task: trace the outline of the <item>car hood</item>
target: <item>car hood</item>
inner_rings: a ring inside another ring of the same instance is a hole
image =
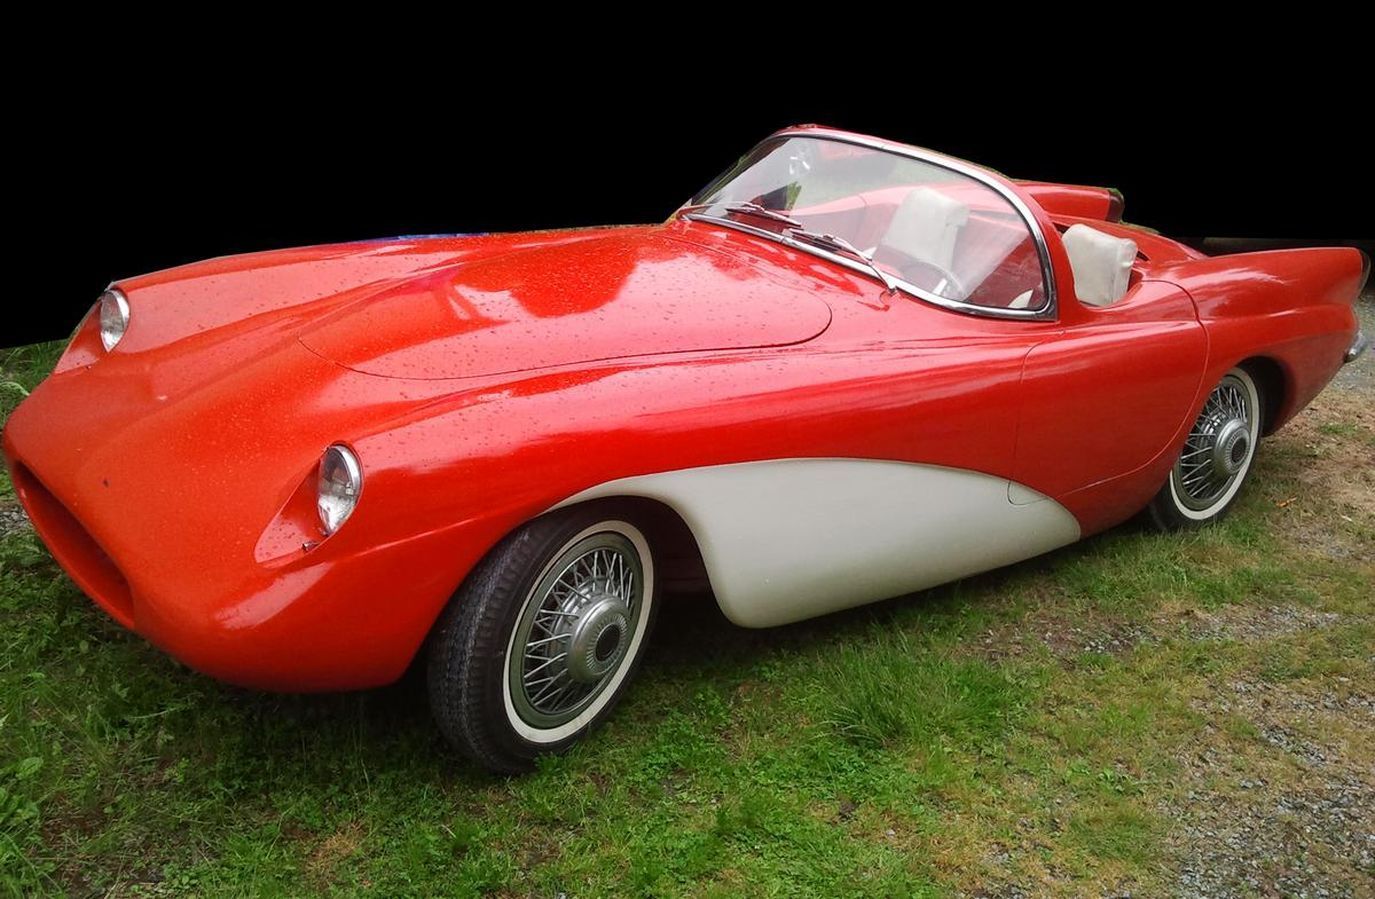
[[[413,379],[444,379],[482,376],[614,359],[710,350],[779,346],[807,341],[827,329],[831,309],[799,282],[746,258],[677,239],[656,228],[626,228],[591,239],[534,246],[411,274],[334,309],[302,328],[298,338],[310,351],[350,369],[371,375]]]

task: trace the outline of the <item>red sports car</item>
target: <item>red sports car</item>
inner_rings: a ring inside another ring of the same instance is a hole
[[[78,585],[117,620],[200,672],[237,684],[291,692],[361,688],[394,681],[423,649],[436,720],[448,740],[494,770],[519,770],[538,754],[566,747],[607,715],[639,664],[664,589],[705,583],[733,623],[763,628],[913,591],[1042,554],[1146,511],[1162,528],[1198,525],[1224,514],[1245,482],[1259,439],[1283,425],[1364,348],[1353,307],[1371,264],[1357,249],[1305,249],[1211,257],[1121,220],[1121,197],[1106,189],[1020,181],[926,150],[810,125],[771,135],[661,225],[529,233],[392,239],[228,257],[117,282],[98,300],[51,376],[8,420],[2,442],[15,486],[41,537]]]

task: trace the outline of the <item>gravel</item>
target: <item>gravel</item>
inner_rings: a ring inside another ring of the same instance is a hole
[[[1255,728],[1256,739],[1269,748],[1259,763],[1242,767],[1234,756],[1209,746],[1183,759],[1184,782],[1192,785],[1182,801],[1162,803],[1162,813],[1176,822],[1173,838],[1183,860],[1176,885],[1179,895],[1193,897],[1273,896],[1314,897],[1359,897],[1375,895],[1375,775],[1344,740],[1368,741],[1375,714],[1375,697],[1349,678],[1335,677],[1316,681],[1235,680],[1222,686],[1197,707],[1211,721],[1237,715]],[[1329,626],[1338,616],[1299,609],[1271,607],[1247,615],[1231,614],[1213,622],[1230,639],[1257,641],[1303,629]],[[1201,628],[1200,636],[1220,631]]]
[[[1064,621],[1050,614],[1032,621],[1019,623],[983,633],[979,639],[977,651],[981,656],[993,660],[1021,656],[1039,644],[1058,660],[1072,666],[1082,654],[1120,655],[1128,652],[1140,645],[1155,642],[1156,638],[1149,628],[1125,622],[1106,620],[1094,621],[1083,626],[1066,626]]]
[[[0,540],[14,532],[30,526],[28,518],[23,509],[17,505],[11,506],[0,506]]]
[[[1341,618],[1339,614],[1285,606],[1258,607],[1235,605],[1208,612],[1198,612],[1193,615],[1197,622],[1190,628],[1195,637],[1206,639],[1221,639],[1245,642],[1255,642],[1291,635],[1308,629],[1331,626]]]
[[[1241,795],[1203,789],[1189,793],[1186,809],[1166,808],[1167,813],[1180,815],[1180,826],[1188,840],[1188,857],[1177,878],[1178,894],[1191,897],[1226,897],[1251,895],[1309,897],[1369,897],[1375,880],[1375,790],[1368,782],[1330,770],[1299,789],[1273,791],[1263,780],[1237,779]],[[1215,758],[1206,763],[1207,772],[1227,764],[1227,759]]]

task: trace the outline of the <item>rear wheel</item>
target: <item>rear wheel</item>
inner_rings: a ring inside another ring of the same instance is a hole
[[[1166,482],[1147,508],[1155,525],[1167,531],[1209,523],[1223,516],[1234,502],[1250,470],[1259,440],[1261,420],[1261,396],[1254,378],[1242,367],[1228,372],[1210,394],[1192,428]]]
[[[565,750],[608,715],[638,667],[657,608],[657,576],[652,552],[643,531],[615,505],[600,504],[558,511],[530,523],[506,538],[481,562],[450,602],[436,629],[429,648],[428,677],[432,709],[440,729],[452,744],[489,769],[501,772],[525,771],[538,755]]]

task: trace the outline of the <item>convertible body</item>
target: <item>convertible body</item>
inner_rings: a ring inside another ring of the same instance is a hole
[[[904,293],[870,271],[908,205],[901,191],[861,188],[786,207],[832,243],[789,237],[759,213],[686,207],[663,224],[534,233],[392,239],[228,257],[115,282],[127,310],[127,332],[105,350],[100,315],[87,316],[55,371],[5,424],[2,447],[18,494],[42,539],[76,583],[115,619],[195,669],[236,684],[290,691],[353,689],[392,682],[407,668],[455,590],[506,535],[551,511],[602,498],[634,497],[668,511],[691,537],[693,555],[727,617],[744,627],[772,626],[930,586],[1047,552],[1140,513],[1168,478],[1215,383],[1242,365],[1262,388],[1261,434],[1280,428],[1360,349],[1354,305],[1370,261],[1353,248],[1286,250],[1211,258],[1118,218],[1121,199],[1107,190],[1017,181],[924,153],[996,192],[1027,234],[985,279],[987,302],[951,277]],[[936,182],[919,219],[953,240],[944,267],[1001,226],[971,190]],[[365,484],[346,523],[325,535],[317,519],[317,466],[331,444],[351,449]],[[1126,260],[1097,274],[1071,258],[1075,225]],[[807,125],[773,138],[885,151],[895,145]],[[989,287],[998,277],[1032,285],[1024,291]],[[1123,277],[1106,295],[1089,280]]]

